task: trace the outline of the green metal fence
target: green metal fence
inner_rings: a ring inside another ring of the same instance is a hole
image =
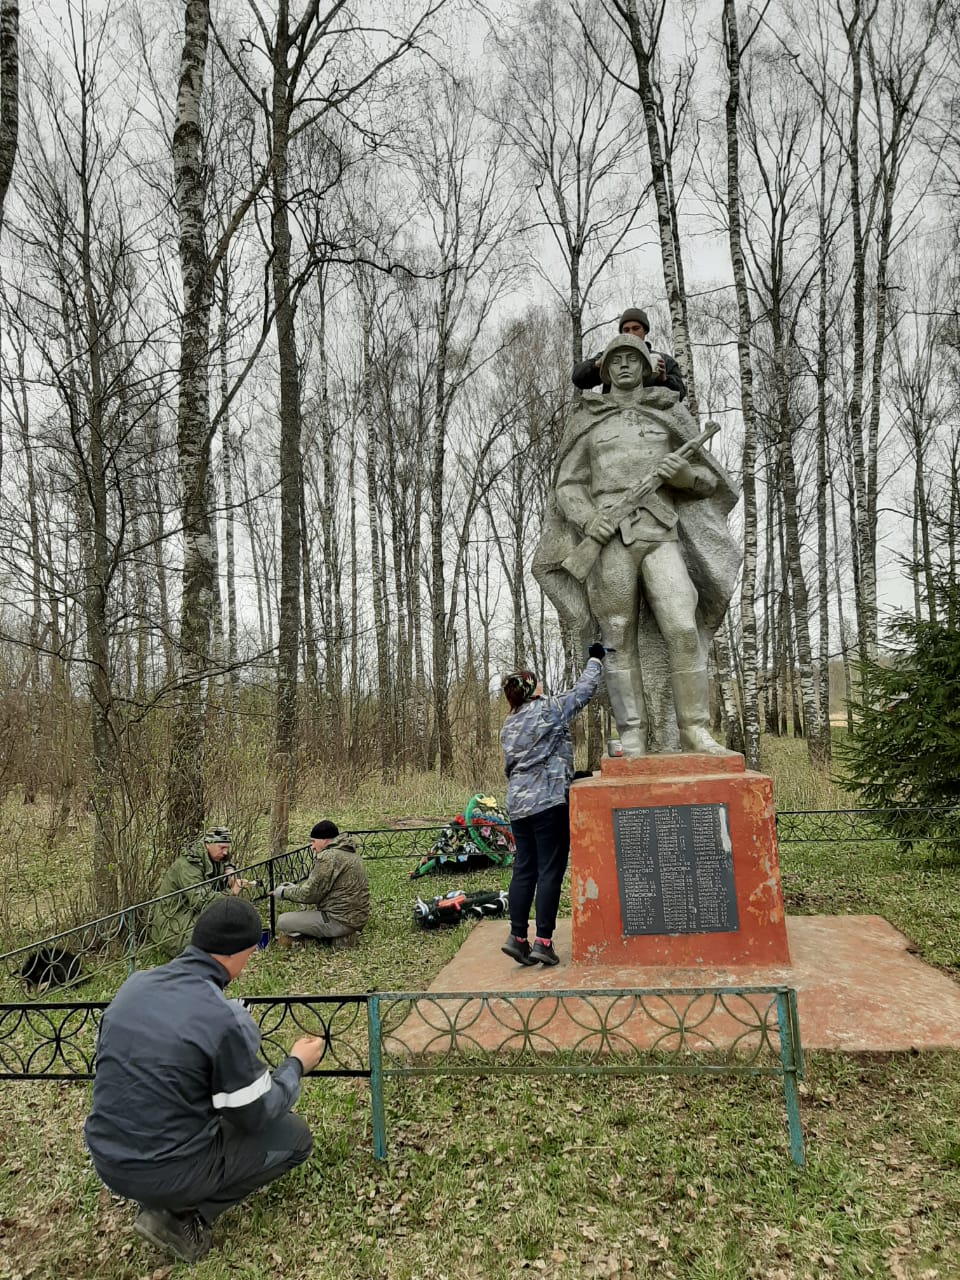
[[[403,1076],[469,1075],[473,1076],[566,1074],[583,1076],[692,1075],[747,1075],[779,1078],[784,1092],[790,1157],[798,1167],[805,1161],[797,1092],[803,1069],[795,991],[786,987],[754,987],[601,989],[463,993],[399,992],[347,995],[251,997],[243,1001],[260,1026],[264,1058],[275,1067],[294,1038],[305,1033],[323,1037],[324,1053],[313,1075],[369,1080],[373,1149],[376,1159],[387,1157],[386,1084]],[[0,1006],[0,1080],[90,1080],[94,1075],[96,1032],[107,1001]]]
[[[626,1076],[687,1074],[771,1076],[782,1079],[786,1108],[790,1155],[796,1166],[804,1163],[798,1085],[803,1069],[795,991],[789,987],[587,989],[513,992],[383,993],[368,996],[374,1153],[380,1158],[387,1152],[382,1083],[391,1078],[443,1074],[479,1076],[553,1074]]]
[[[854,844],[887,843],[908,844],[913,842],[933,845],[960,841],[960,805],[924,807],[898,806],[883,808],[863,808],[839,810],[778,810],[775,815],[777,836],[779,844],[796,843],[837,843]]]

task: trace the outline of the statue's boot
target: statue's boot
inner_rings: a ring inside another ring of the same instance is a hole
[[[682,750],[719,756],[732,754],[714,739],[709,730],[709,708],[708,675],[706,668],[688,671],[677,671],[672,674],[672,685]]]
[[[641,679],[638,673],[628,670],[608,670],[604,672],[605,682],[610,703],[617,725],[624,756],[634,758],[646,755],[647,741],[647,726]]]

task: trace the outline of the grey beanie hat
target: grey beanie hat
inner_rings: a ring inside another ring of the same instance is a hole
[[[255,946],[260,939],[263,928],[259,914],[250,902],[237,897],[225,897],[214,902],[202,911],[194,926],[191,937],[191,945],[211,954],[229,956]]]

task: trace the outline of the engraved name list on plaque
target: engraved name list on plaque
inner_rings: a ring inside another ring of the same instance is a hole
[[[739,928],[727,807],[723,804],[701,804],[613,810],[615,855],[620,897],[623,936],[723,932],[736,932]]]

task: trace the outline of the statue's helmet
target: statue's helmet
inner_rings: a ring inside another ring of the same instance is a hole
[[[619,333],[608,344],[604,351],[601,359],[600,372],[603,382],[609,384],[611,380],[609,374],[609,360],[616,351],[623,350],[630,350],[638,353],[641,360],[642,378],[646,379],[654,374],[654,367],[651,353],[644,340],[635,335],[624,333]]]

